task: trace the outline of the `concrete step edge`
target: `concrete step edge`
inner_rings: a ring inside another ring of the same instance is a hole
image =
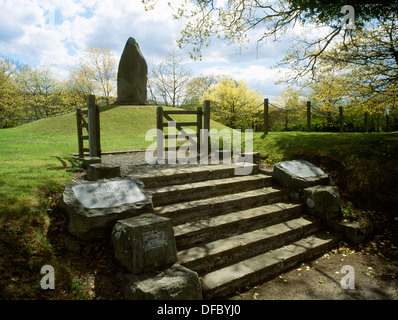
[[[184,249],[190,246],[197,245],[206,241],[209,242],[217,237],[226,237],[231,234],[238,232],[240,233],[252,231],[255,229],[262,228],[290,219],[302,213],[304,208],[303,204],[293,204],[278,202],[278,203],[237,211],[203,219],[179,225],[173,227],[178,249]]]
[[[328,234],[324,232],[318,232],[310,236],[304,237],[299,240],[275,250],[261,254],[217,270],[207,273],[201,277],[203,293],[206,299],[225,297],[231,294],[237,290],[244,287],[254,285],[271,278],[291,268],[301,262],[311,258],[333,247],[339,241],[340,237],[334,234]]]
[[[240,164],[219,164],[215,165],[209,165],[186,167],[178,167],[159,170],[151,170],[150,172],[137,174],[132,174],[128,175],[131,176],[142,181],[147,188],[153,188],[163,186],[193,182],[203,181],[213,179],[235,176],[235,168],[243,166]],[[251,174],[257,174],[259,171],[257,164],[245,164],[245,166],[250,166],[253,168]]]
[[[234,193],[251,190],[268,186],[271,186],[272,178],[266,175],[256,174],[257,175],[238,176],[195,182],[183,184],[166,186],[147,189],[148,192],[152,194],[152,199],[155,206],[164,205],[184,201],[196,200],[206,198],[213,197],[228,193]]]
[[[283,201],[287,198],[287,194],[286,190],[272,187],[264,187],[264,188],[247,191],[236,194],[224,195],[206,199],[195,200],[155,207],[153,212],[155,213],[172,219],[173,225],[176,225],[195,220],[218,215],[238,210],[242,210],[262,205]]]
[[[177,255],[179,263],[199,273],[203,271],[224,265],[234,263],[241,259],[246,259],[250,257],[275,248],[286,243],[295,241],[310,232],[314,232],[319,229],[319,220],[312,217],[300,217],[264,228],[224,238],[207,243],[203,245],[178,251]]]

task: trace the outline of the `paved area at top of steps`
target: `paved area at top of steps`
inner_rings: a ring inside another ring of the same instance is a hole
[[[142,181],[146,188],[151,188],[162,187],[175,184],[182,184],[231,177],[236,175],[235,169],[243,166],[252,168],[251,174],[255,174],[259,172],[258,164],[219,164],[217,165],[208,165],[192,167],[178,167],[159,170],[152,170],[145,173],[134,174],[133,173],[129,175]]]
[[[295,242],[277,249],[250,258],[203,275],[201,279],[204,298],[208,299],[224,297],[243,287],[257,284],[285,271],[299,263],[315,256],[330,248],[337,243],[340,239],[338,235],[325,232],[319,232],[313,235],[305,237]]]
[[[229,193],[234,193],[256,189],[264,187],[271,186],[272,181],[272,177],[260,174],[254,174],[256,175],[237,176],[190,183],[165,186],[154,188],[147,188],[147,190],[153,196],[152,200],[155,207],[157,206],[179,202],[192,200],[203,199]]]

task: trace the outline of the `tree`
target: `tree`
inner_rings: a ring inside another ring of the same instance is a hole
[[[106,48],[98,48],[90,47],[87,51],[86,55],[80,59],[78,67],[70,73],[70,81],[78,87],[82,88],[86,95],[89,94],[96,94],[102,96],[105,100],[107,105],[109,105],[112,95],[116,90],[116,86],[117,64],[111,50]]]
[[[17,81],[22,92],[23,102],[29,109],[25,112],[36,117],[46,117],[62,110],[62,106],[60,98],[62,93],[60,85],[60,81],[56,79],[52,71],[49,67],[45,66],[32,67],[27,65],[23,65],[18,69]]]
[[[282,119],[283,126],[287,129],[292,123],[304,118],[306,113],[306,98],[302,95],[300,90],[297,90],[291,87],[286,87],[283,91],[281,95],[277,96],[271,105],[270,116],[272,120],[274,126],[278,126],[279,119]],[[275,106],[274,111],[271,107]]]
[[[18,116],[18,112],[20,111],[21,103],[20,104],[21,96],[21,92],[17,82],[16,83],[17,65],[12,60],[6,57],[0,57],[0,117],[4,117],[6,119],[1,119],[2,127],[7,127],[10,122],[7,118],[14,117]]]
[[[219,121],[228,126],[234,128],[239,128],[243,129],[251,126],[253,119],[253,114],[250,110],[262,105],[262,99],[260,93],[248,87],[246,83],[242,81],[236,81],[229,77],[222,77],[217,84],[204,93],[203,100],[210,100],[213,104],[213,110],[212,112],[214,120]]]
[[[204,95],[206,91],[208,91],[211,87],[217,83],[217,77],[211,75],[209,76],[198,76],[191,78],[187,85],[187,96],[185,100],[186,101],[183,107],[188,110],[193,110],[200,106],[201,106],[201,99]]]
[[[397,99],[398,67],[398,52],[397,41],[398,27],[396,21],[392,19],[386,20],[377,18],[368,26],[350,35],[346,42],[340,43],[332,47],[322,56],[321,63],[327,65],[331,65],[350,75],[351,85],[350,96],[367,101],[374,99],[375,95],[382,95],[384,99],[384,103],[393,108]]]
[[[172,107],[183,106],[186,104],[189,94],[187,84],[192,79],[192,71],[183,64],[183,58],[179,55],[177,50],[170,50],[160,64],[151,68],[151,73],[149,77],[149,88],[150,95],[155,102],[161,99],[167,106],[171,105]]]
[[[314,29],[322,29],[323,32],[312,32],[312,38],[302,40],[298,45],[299,49],[295,54],[291,54],[282,62],[286,64],[295,63],[295,72],[290,80],[296,80],[313,71],[320,58],[330,45],[339,40],[344,42],[354,32],[343,24],[345,13],[340,10],[346,5],[351,5],[355,10],[355,26],[357,31],[372,23],[375,17],[385,21],[395,21],[397,13],[398,5],[395,0],[378,1],[372,0],[365,1],[359,0],[340,0],[336,1],[324,0],[283,0],[265,1],[253,0],[249,1],[243,0],[228,0],[225,5],[220,5],[213,0],[198,0],[194,1],[186,0],[183,4],[173,8],[175,13],[173,18],[187,21],[181,37],[178,41],[179,47],[192,46],[191,57],[195,59],[202,57],[202,48],[208,46],[214,37],[220,38],[232,43],[236,43],[242,48],[247,41],[248,32],[255,29],[261,31],[257,41],[262,42],[272,38],[277,39],[296,24],[311,24]],[[156,0],[142,0],[148,9],[156,6]]]

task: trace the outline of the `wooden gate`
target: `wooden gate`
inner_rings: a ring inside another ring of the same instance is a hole
[[[157,127],[158,131],[157,140],[157,150],[166,150],[169,148],[164,148],[164,141],[171,139],[187,138],[191,143],[194,148],[196,148],[197,154],[199,157],[201,150],[202,142],[202,129],[206,129],[209,130],[210,121],[209,106],[205,102],[205,112],[203,112],[201,107],[198,107],[196,111],[178,110],[164,110],[163,107],[157,107]],[[171,115],[196,115],[196,122],[177,122],[172,119]],[[175,127],[181,134],[174,135],[164,134],[164,128],[167,127]],[[196,133],[188,134],[183,128],[183,126],[196,126]],[[160,131],[163,133],[160,137],[159,135]],[[204,121],[201,119],[204,115]],[[193,139],[196,138],[196,141]]]
[[[79,158],[82,159],[87,156],[94,157],[101,157],[100,130],[99,105],[95,103],[95,95],[88,95],[88,101],[87,110],[77,109],[76,113],[77,125],[78,147]],[[88,141],[88,146],[83,145],[85,141]],[[83,131],[87,131],[84,133]]]

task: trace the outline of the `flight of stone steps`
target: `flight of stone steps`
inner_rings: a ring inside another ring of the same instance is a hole
[[[177,246],[177,257],[180,264],[198,273],[202,284],[203,297],[207,299],[227,297],[242,287],[250,286],[278,275],[297,264],[323,252],[337,243],[339,237],[322,230],[319,219],[305,214],[304,204],[289,202],[287,190],[276,186],[270,174],[262,170],[255,163],[250,175],[241,176],[235,174],[236,165],[217,165],[183,168],[172,168],[134,176],[142,181],[153,198],[154,213],[171,219]]]

